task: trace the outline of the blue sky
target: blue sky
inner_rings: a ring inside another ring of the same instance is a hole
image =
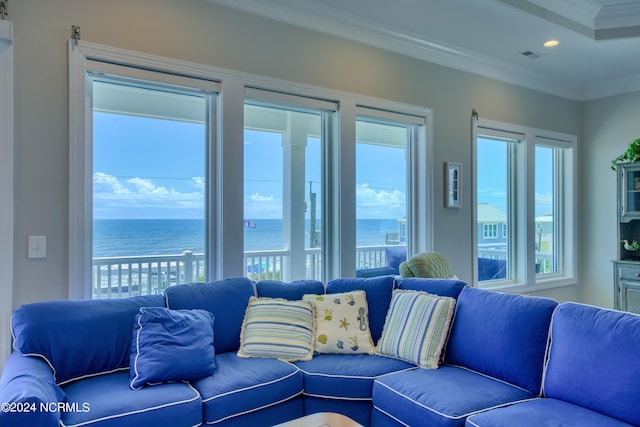
[[[506,212],[507,182],[507,143],[503,141],[482,139],[477,150],[478,164],[478,192],[477,197],[479,203],[489,203]],[[535,168],[535,185],[536,199],[535,216],[544,215],[552,213],[552,191],[553,185],[552,176],[552,150],[545,147],[536,147],[535,153],[536,157]]]
[[[204,177],[205,173],[204,144],[205,130],[203,125],[198,124],[95,112],[94,117],[94,219],[130,218],[204,218]],[[368,144],[358,144],[358,152],[356,204],[359,218],[388,218],[395,219],[405,216],[405,158],[402,150]],[[282,218],[282,176],[283,164],[280,134],[246,130],[245,135],[245,219]],[[306,150],[305,196],[308,202],[308,187],[311,180],[314,191],[321,195],[321,150],[319,138],[310,138]],[[321,212],[321,198],[318,197],[318,218]]]
[[[204,217],[205,129],[202,124],[102,113],[94,113],[94,218],[193,218],[200,219]],[[404,189],[405,185],[406,163],[403,150],[369,144],[358,144],[356,172],[357,179],[356,200],[358,218],[382,218],[395,219],[405,216],[406,196]],[[245,219],[282,218],[282,174],[283,164],[280,135],[276,133],[249,131],[245,131]],[[479,167],[478,186],[478,202],[491,204],[505,211],[506,189],[506,167],[504,142],[484,143],[478,154]],[[536,216],[551,212],[551,149],[536,149]],[[316,138],[309,138],[306,157],[305,196],[308,202],[308,184],[311,180],[315,192],[321,195],[321,156],[320,141]],[[318,197],[318,217],[322,211]]]

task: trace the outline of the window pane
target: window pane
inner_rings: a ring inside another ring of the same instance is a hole
[[[207,108],[206,97],[144,87],[93,80],[93,298],[108,298],[159,293],[168,286],[204,280],[205,219],[205,165],[207,140],[205,119]]]
[[[407,126],[376,123],[359,120],[356,124],[356,232],[357,269],[359,275],[375,275],[375,272],[365,272],[369,269],[388,266],[392,261],[391,256],[397,259],[406,259],[407,177]],[[377,270],[381,274],[390,273]]]
[[[510,141],[480,137],[477,141],[477,226],[478,280],[483,281],[504,279],[510,277],[509,266],[510,231],[509,216],[509,149]]]
[[[536,146],[535,151],[535,214],[536,236],[535,246],[536,248],[536,274],[557,273],[556,249],[556,231],[555,223],[556,213],[554,208],[556,204],[555,202],[554,183],[555,179],[554,168],[554,156],[557,149],[543,146]]]
[[[269,107],[245,104],[244,162],[244,245],[247,276],[255,280],[266,279],[286,280],[321,279],[321,249],[322,245],[321,218],[321,159],[322,145],[320,135],[322,117],[320,113],[302,112],[276,107]]]

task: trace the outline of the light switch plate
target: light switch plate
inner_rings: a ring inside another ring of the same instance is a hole
[[[46,236],[28,236],[28,259],[41,259],[46,258]]]

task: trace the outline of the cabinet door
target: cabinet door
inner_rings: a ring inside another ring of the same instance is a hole
[[[620,310],[627,311],[638,314],[640,314],[640,282],[635,282],[621,281],[620,286]]]
[[[618,180],[620,195],[620,222],[627,222],[631,220],[640,218],[640,165],[636,163],[630,165],[620,165],[618,169]]]

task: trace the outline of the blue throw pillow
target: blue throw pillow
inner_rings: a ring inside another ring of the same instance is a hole
[[[173,310],[162,307],[142,307],[135,317],[130,357],[130,387],[136,391],[145,385],[170,381],[190,381],[200,379],[213,374],[215,369],[214,335],[213,331],[214,317],[210,312],[203,310]]]

